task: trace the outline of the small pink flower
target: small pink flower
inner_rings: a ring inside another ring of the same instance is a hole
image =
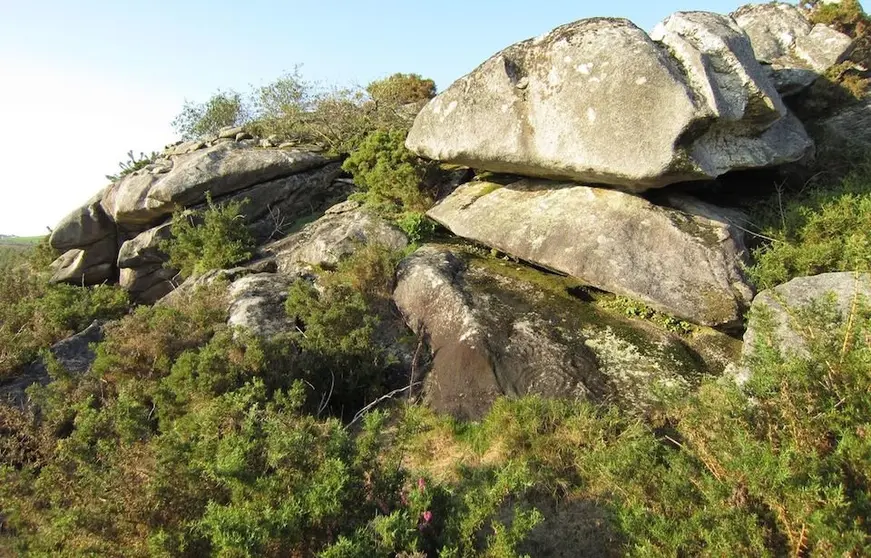
[[[418,489],[421,491],[425,490],[426,486],[426,484],[425,479],[421,477],[421,478],[418,479]]]
[[[431,511],[428,510],[423,513],[423,520],[425,523],[429,523],[432,519],[433,515]]]

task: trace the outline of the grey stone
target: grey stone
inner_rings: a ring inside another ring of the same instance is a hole
[[[71,374],[81,374],[87,371],[95,359],[95,353],[90,346],[103,340],[103,323],[96,321],[79,333],[52,345],[50,352],[62,369]],[[15,405],[24,405],[27,401],[26,388],[34,384],[47,385],[51,380],[45,362],[41,359],[32,363],[18,376],[9,382],[4,383],[0,382],[0,403],[6,402]]]
[[[663,39],[679,46],[682,65],[661,45],[627,20],[598,18],[567,24],[541,37],[519,43],[502,50],[432,100],[416,118],[405,145],[420,156],[497,172],[616,185],[635,192],[683,181],[710,178],[735,169],[764,167],[800,159],[812,145],[797,119],[789,119],[776,93],[767,90],[767,81],[744,37],[725,17],[708,14],[678,14],[663,24]]]
[[[783,96],[791,96],[803,91],[830,68],[844,61],[852,50],[853,42],[850,37],[822,24],[812,25],[799,8],[791,4],[772,2],[765,4],[753,4],[742,7],[732,14],[736,22],[748,35],[757,59],[766,65],[776,88]]]
[[[249,133],[245,132],[241,132],[235,135],[235,141],[240,142],[240,141],[253,139],[253,136]]]
[[[788,112],[777,91],[757,61],[747,37],[731,18],[706,12],[678,12],[657,26],[651,34],[652,38],[667,46],[682,68],[692,89],[702,98],[714,118],[704,134],[694,140],[690,148],[691,159],[712,177],[730,170],[774,166],[800,159],[812,148],[812,143],[799,120]]]
[[[221,200],[222,201],[245,201],[241,210],[249,229],[259,242],[284,236],[299,218],[320,212],[338,200],[347,197],[349,190],[340,184],[335,184],[334,179],[342,173],[341,164],[331,163],[326,166],[253,186]]]
[[[178,280],[178,270],[166,267],[160,263],[155,264],[145,264],[132,268],[121,268],[119,282],[120,286],[129,292],[132,299],[141,304],[153,304],[172,291],[175,287]]]
[[[109,187],[102,200],[103,209],[120,225],[131,226],[143,226],[157,223],[177,209],[203,202],[208,191],[216,198],[254,185],[326,165],[331,160],[323,156],[303,151],[253,149],[242,144],[232,142],[221,144],[189,154],[175,156],[172,172],[156,175],[139,172],[133,173]]]
[[[871,97],[866,97],[860,102],[842,107],[832,115],[822,119],[816,124],[822,135],[821,141],[828,149],[848,149],[863,152],[871,148]]]
[[[294,325],[293,320],[289,319],[285,310],[285,303],[290,285],[297,278],[273,273],[258,273],[245,276],[233,282],[229,288],[229,312],[228,325],[244,328],[255,335],[267,338],[293,330]]]
[[[102,283],[111,279],[114,274],[117,255],[117,242],[115,237],[109,237],[97,242],[82,249],[75,249],[67,251],[50,264],[52,274],[50,281],[54,283],[66,282],[76,285],[92,285]]]
[[[868,303],[871,299],[871,273],[835,272],[805,277],[799,277],[779,286],[761,292],[754,298],[749,316],[747,329],[743,338],[744,342],[743,354],[745,359],[754,353],[755,345],[759,337],[760,315],[764,308],[773,320],[774,334],[778,348],[784,353],[802,356],[807,354],[805,338],[796,328],[795,312],[813,302],[818,301],[827,295],[833,294],[837,310],[846,320],[857,295],[864,297]]]
[[[742,232],[729,224],[728,217],[715,207],[677,195],[667,198],[668,204],[682,206],[684,211],[655,205],[646,199],[615,190],[537,180],[523,180],[506,185],[478,181],[465,184],[430,210],[428,215],[459,236],[485,244],[524,260],[573,276],[594,287],[640,300],[661,311],[702,325],[738,325],[753,293],[742,274],[745,251]]]
[[[335,265],[343,258],[353,253],[361,246],[369,244],[378,244],[393,250],[403,250],[408,244],[408,240],[402,232],[382,219],[364,210],[360,209],[341,213],[328,213],[316,221],[307,225],[300,231],[265,247],[265,252],[274,255],[280,272],[289,272],[297,268],[299,264],[324,265]]]
[[[53,249],[64,251],[87,246],[116,235],[116,227],[112,221],[101,208],[102,190],[82,206],[69,214],[55,226],[49,239],[49,243]]]
[[[222,128],[218,133],[218,139],[222,139],[229,138],[234,139],[239,134],[244,132],[243,127],[239,126],[233,126]]]
[[[117,264],[119,268],[131,268],[140,267],[147,264],[160,264],[167,260],[167,255],[159,249],[160,242],[171,238],[171,223],[168,222],[147,230],[128,240],[121,245],[118,256]]]

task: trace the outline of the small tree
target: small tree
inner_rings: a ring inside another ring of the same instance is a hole
[[[222,127],[242,125],[250,119],[250,111],[243,97],[235,91],[223,92],[219,90],[206,103],[196,103],[186,100],[181,112],[172,122],[172,126],[185,140],[189,140],[217,133]]]

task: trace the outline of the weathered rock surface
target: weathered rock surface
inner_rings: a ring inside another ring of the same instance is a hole
[[[750,38],[756,58],[765,65],[778,91],[787,96],[802,91],[833,66],[849,57],[853,42],[850,37],[822,24],[812,25],[795,5],[772,2],[765,4],[753,4],[744,6],[732,14],[736,22]]]
[[[865,151],[871,148],[871,97],[867,97],[860,102],[843,107],[838,110],[832,115],[817,122],[816,126],[822,134],[822,139],[825,143],[825,147],[829,149]]]
[[[801,158],[813,146],[798,120],[787,116],[776,92],[771,91],[744,36],[723,15],[679,13],[664,25],[663,39],[680,47],[679,64],[663,46],[626,20],[600,18],[579,21],[558,28],[544,36],[519,43],[502,50],[431,101],[417,117],[406,143],[409,149],[425,157],[497,172],[616,185],[636,192],[677,182],[715,177],[730,170],[771,166]]]
[[[749,304],[752,293],[741,272],[745,250],[742,231],[730,226],[718,209],[691,199],[672,196],[667,200],[672,205],[680,205],[683,210],[660,207],[640,197],[613,190],[537,180],[522,180],[508,185],[480,182],[466,183],[430,210],[427,214],[459,236],[477,241],[524,260],[573,276],[597,288],[643,301],[656,309],[702,325],[738,325],[744,309]]]
[[[64,251],[87,246],[116,235],[116,228],[113,222],[104,212],[101,205],[103,192],[102,190],[81,207],[72,212],[59,222],[53,230],[48,242],[54,249]]]
[[[498,396],[536,395],[618,402],[636,406],[650,400],[649,387],[658,382],[683,382],[705,369],[701,359],[674,336],[601,313],[592,306],[566,295],[558,296],[502,272],[498,268],[445,247],[424,246],[401,263],[393,298],[410,328],[427,339],[434,357],[425,382],[425,399],[436,410],[465,418],[480,418]]]
[[[158,248],[161,242],[171,237],[171,223],[168,222],[144,231],[133,238],[123,243],[119,251],[117,263],[119,268],[132,268],[139,267],[149,264],[160,264],[167,260],[167,255]]]
[[[316,221],[307,225],[299,232],[266,246],[264,251],[275,256],[279,272],[289,272],[297,268],[298,264],[325,265],[334,265],[342,258],[354,252],[358,247],[368,244],[378,244],[393,250],[401,250],[409,244],[406,236],[398,229],[363,209],[345,209],[354,208],[353,204],[340,204],[328,210],[325,215]]]
[[[216,198],[254,185],[326,165],[330,160],[322,155],[306,151],[291,150],[253,149],[243,144],[230,141],[209,148],[171,157],[172,167],[169,172],[154,175],[145,170],[132,173],[109,187],[102,199],[102,207],[120,225],[137,226],[153,224],[178,208],[197,204],[204,201],[207,191]]]
[[[103,340],[103,330],[102,323],[95,321],[84,330],[53,345],[49,350],[62,369],[71,374],[80,374],[88,370],[95,358],[95,354],[90,345]],[[24,389],[36,383],[43,385],[49,384],[50,378],[45,362],[41,359],[29,365],[22,374],[10,382],[4,384],[0,383],[0,403],[7,402],[17,405],[22,405],[28,400]]]
[[[731,18],[707,12],[679,12],[667,18],[653,30],[651,37],[668,47],[684,72],[691,87],[701,98],[714,119],[705,132],[694,140],[689,150],[691,158],[703,169],[716,169],[708,175],[719,175],[730,169],[743,169],[771,166],[801,158],[810,149],[810,141],[801,123],[788,112],[778,93],[756,60],[746,36]]]
[[[119,285],[129,292],[132,300],[142,304],[152,304],[173,290],[179,280],[177,269],[165,267],[161,262],[154,264],[147,264],[133,268],[122,268],[120,272]]]
[[[50,266],[52,271],[51,282],[57,283],[64,282],[79,285],[89,285],[98,284],[113,278],[115,271],[115,264],[117,256],[117,240],[112,236],[80,249],[69,250],[56,259]]]
[[[743,353],[745,357],[752,354],[759,335],[760,315],[763,310],[767,312],[773,321],[774,333],[780,348],[785,354],[805,355],[806,345],[803,337],[796,329],[795,313],[812,302],[817,301],[830,294],[834,295],[837,309],[846,320],[849,315],[856,296],[865,297],[866,303],[871,301],[871,274],[863,274],[848,272],[836,272],[796,278],[786,283],[760,293],[754,298],[749,317],[747,329],[745,333]]]
[[[288,317],[285,311],[285,303],[290,285],[297,278],[275,273],[257,273],[242,277],[233,282],[228,289],[229,307],[228,324],[246,329],[255,335],[268,338],[281,333],[291,332],[295,324]]]
[[[232,201],[249,200],[242,206],[241,211],[254,237],[259,241],[265,241],[277,236],[283,236],[297,219],[323,210],[330,205],[346,197],[352,192],[347,183],[336,181],[342,172],[340,163],[331,163],[321,168],[260,184],[244,190],[228,198]]]

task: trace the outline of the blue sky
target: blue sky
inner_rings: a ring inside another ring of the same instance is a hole
[[[626,17],[647,30],[675,10],[703,10],[728,13],[744,2],[721,0],[686,0],[585,2],[581,1],[474,1],[442,0],[430,2],[365,1],[147,1],[0,0],[0,195],[0,234],[39,235],[105,185],[104,175],[115,172],[128,150],[152,151],[176,140],[169,124],[186,99],[202,101],[217,89],[247,90],[250,85],[265,84],[301,63],[304,77],[336,84],[364,84],[395,72],[414,72],[433,78],[441,90],[503,47],[581,18],[600,16]]]

